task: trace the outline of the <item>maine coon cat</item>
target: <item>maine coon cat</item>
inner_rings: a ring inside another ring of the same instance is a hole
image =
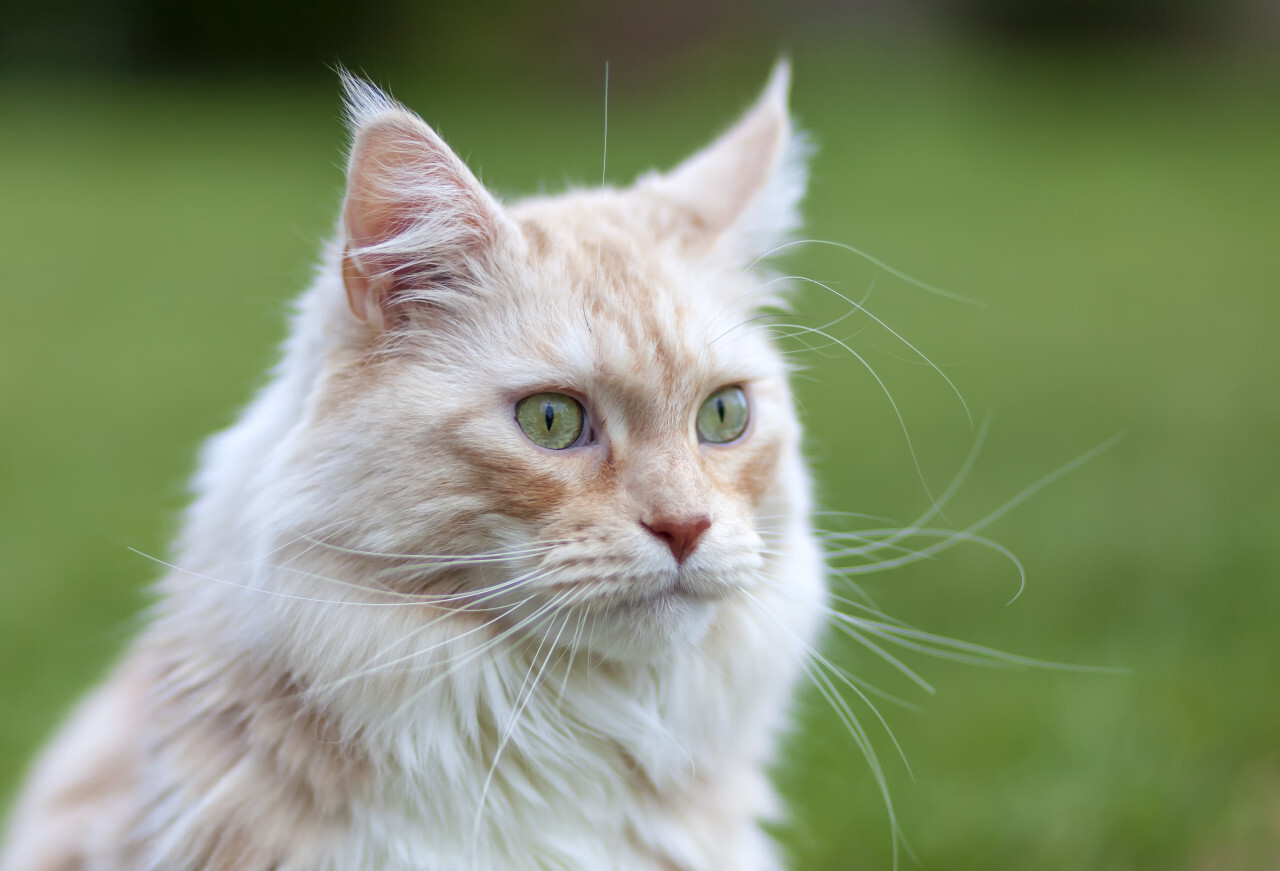
[[[502,205],[422,120],[363,81],[345,78],[352,142],[342,219],[313,285],[300,299],[278,367],[237,423],[206,446],[183,529],[150,622],[106,683],[85,702],[36,765],[9,825],[2,871],[422,871],[552,869],[640,871],[762,871],[782,864],[760,823],[777,812],[765,773],[825,600],[822,560],[809,524],[809,487],[784,359],[755,315],[778,302],[779,283],[759,264],[797,229],[805,153],[787,115],[788,68],[780,64],[759,100],[726,134],[669,172],[645,175],[627,189],[584,189]]]

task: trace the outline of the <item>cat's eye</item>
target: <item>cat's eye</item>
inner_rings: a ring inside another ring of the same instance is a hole
[[[531,441],[542,447],[554,450],[564,450],[577,444],[582,436],[585,423],[585,413],[580,403],[568,395],[550,392],[531,395],[519,401],[516,406],[516,419],[522,430]]]
[[[745,431],[749,418],[748,404],[745,392],[739,386],[727,386],[717,390],[706,399],[697,414],[696,425],[699,438],[704,442],[718,444],[727,443],[739,437]]]

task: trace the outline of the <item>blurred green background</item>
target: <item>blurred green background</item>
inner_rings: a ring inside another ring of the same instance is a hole
[[[333,62],[365,72],[425,115],[499,192],[512,195],[600,179],[604,64],[610,62],[608,178],[622,184],[651,165],[667,166],[708,139],[755,95],[780,50],[794,59],[794,111],[818,143],[807,210],[810,236],[854,245],[911,274],[984,303],[975,307],[927,293],[842,250],[802,246],[783,265],[857,299],[943,367],[991,432],[945,518],[960,529],[1118,432],[1125,440],[1002,517],[988,532],[1026,564],[1027,589],[1012,605],[1018,572],[995,553],[965,545],[908,569],[867,577],[865,587],[888,612],[930,631],[1043,659],[1128,669],[1125,675],[984,669],[915,657],[909,660],[938,690],[929,697],[866,654],[830,638],[830,657],[921,709],[884,708],[915,777],[865,711],[906,834],[924,869],[1269,869],[1280,867],[1280,583],[1276,329],[1280,326],[1280,10],[1274,2],[939,0],[897,3],[500,3],[470,8],[378,0],[363,5],[129,0],[29,4],[8,0],[0,11],[0,550],[0,796],[10,797],[31,754],[132,635],[155,566],[129,550],[164,554],[200,439],[231,420],[274,356],[286,301],[304,287],[340,200],[342,139]],[[851,355],[830,346],[798,355],[807,368],[799,384],[823,508],[909,520],[929,506],[892,407]],[[890,829],[866,764],[821,696],[807,693],[778,775],[793,815],[778,832],[800,869],[890,868]],[[976,432],[942,379],[886,330],[856,313],[835,327],[891,387],[932,490],[941,491],[969,452]],[[821,326],[849,309],[825,290],[803,287],[791,323]],[[820,521],[835,532],[879,523],[829,514]]]

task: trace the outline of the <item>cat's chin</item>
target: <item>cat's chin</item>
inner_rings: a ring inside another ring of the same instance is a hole
[[[542,625],[537,632],[548,644],[583,652],[612,662],[642,664],[658,662],[698,644],[711,626],[718,604],[716,600],[672,589],[655,595],[608,603],[606,607],[585,606],[569,609],[557,618]]]
[[[638,600],[623,607],[612,609],[598,619],[591,632],[584,634],[581,646],[609,660],[627,663],[648,663],[662,660],[701,641],[711,625],[717,605],[713,602],[676,592],[668,592],[655,597]]]

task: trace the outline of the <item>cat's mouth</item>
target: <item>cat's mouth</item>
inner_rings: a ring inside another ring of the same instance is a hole
[[[742,589],[741,585],[721,582],[709,582],[701,579],[692,581],[682,577],[678,577],[674,585],[665,595],[693,602],[714,603],[722,601]]]
[[[721,601],[726,597],[727,592],[714,593],[694,590],[681,586],[677,586],[664,590],[636,595],[620,603],[621,607],[636,610],[644,610],[648,609],[663,610],[674,607],[711,605]]]
[[[576,634],[569,642],[572,646],[591,649],[607,659],[623,662],[652,662],[697,641],[713,622],[717,603],[725,599],[732,588],[717,585],[718,589],[696,587],[672,582],[659,589],[633,589],[622,595],[593,598],[582,603],[578,619],[566,613],[567,622],[586,617],[587,630],[579,638]]]
[[[711,580],[696,576],[687,576],[682,572],[669,579],[646,578],[607,581],[574,579],[552,584],[545,588],[547,594],[553,596],[577,597],[577,601],[588,608],[595,606],[639,608],[681,603],[713,604],[724,600],[743,588],[741,584],[728,583],[722,580]]]

